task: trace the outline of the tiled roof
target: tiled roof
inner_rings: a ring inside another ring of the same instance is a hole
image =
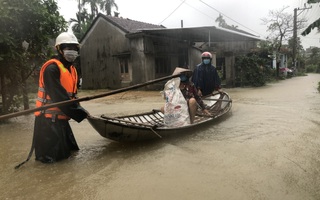
[[[127,18],[115,17],[103,15],[101,14],[104,18],[120,28],[124,31],[128,33],[134,33],[144,29],[164,29],[165,27],[160,25],[156,25],[148,23],[132,20]]]
[[[231,41],[258,41],[262,39],[249,33],[245,33],[233,30],[217,27],[212,26],[204,27],[182,28],[167,28],[161,25],[156,25],[152,24],[119,17],[106,16],[106,15],[99,13],[93,22],[90,27],[80,41],[82,43],[87,37],[97,20],[102,18],[108,22],[108,23],[112,24],[122,30],[128,38],[136,36],[136,33],[140,32],[156,36],[160,36],[172,38],[177,38],[181,40],[186,40],[194,42],[200,42],[207,41],[209,34],[210,38],[210,41],[222,42]]]

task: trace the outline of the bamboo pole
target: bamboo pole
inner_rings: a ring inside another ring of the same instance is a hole
[[[232,100],[218,99],[201,99],[204,101],[219,101],[228,102],[232,102]]]
[[[174,75],[163,77],[161,78],[148,81],[147,82],[134,85],[128,87],[122,88],[108,92],[96,95],[84,97],[76,99],[68,100],[54,103],[46,105],[36,108],[26,110],[18,112],[8,114],[0,116],[0,121],[3,120],[15,117],[24,115],[38,111],[43,110],[54,107],[62,106],[70,104],[77,102],[88,101],[94,99],[100,98],[127,91],[143,87],[152,84],[180,76],[180,74],[176,74],[178,75]]]

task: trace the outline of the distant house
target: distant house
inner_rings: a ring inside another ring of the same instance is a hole
[[[275,69],[276,69],[277,65],[277,61],[278,59],[279,65],[280,70],[282,68],[287,68],[287,62],[288,58],[287,54],[281,53],[280,52],[277,59],[277,56],[276,52],[273,53],[273,57],[272,68]]]
[[[214,53],[219,49],[210,48],[210,45],[219,44],[220,48],[224,47],[223,52],[225,69],[227,81],[232,86],[232,80],[234,77],[233,66],[234,68],[234,54],[232,50],[235,46],[242,45],[247,52],[254,46],[259,39],[250,35],[214,27],[180,28],[172,29],[168,29],[162,26],[145,23],[123,18],[107,16],[99,14],[93,22],[89,29],[81,40],[81,53],[82,88],[87,89],[93,89],[108,88],[113,89],[145,82],[165,76],[171,75],[175,67],[184,67],[192,69],[201,61],[200,56],[203,51],[210,51]],[[163,87],[163,84],[149,86],[154,89]],[[198,43],[209,44],[206,48],[197,46]],[[239,45],[236,41],[241,43]]]

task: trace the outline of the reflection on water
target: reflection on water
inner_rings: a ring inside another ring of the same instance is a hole
[[[0,124],[1,194],[1,199],[167,199],[320,199],[320,180],[319,176],[320,162],[320,150],[319,127],[320,105],[319,94],[316,89],[320,75],[311,74],[306,77],[296,77],[259,88],[239,88],[225,89],[233,99],[233,108],[229,114],[207,126],[194,129],[193,133],[159,140],[135,144],[124,144],[112,142],[102,137],[85,121],[79,124],[71,120],[72,127],[81,150],[74,153],[70,159],[57,163],[47,165],[34,161],[34,157],[18,170],[14,170],[14,166],[25,160],[31,146],[33,126],[33,115],[25,116],[13,119],[8,123]],[[125,104],[117,108],[121,112],[125,112]]]

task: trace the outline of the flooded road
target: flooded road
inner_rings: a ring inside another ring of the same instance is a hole
[[[86,120],[81,123],[71,122],[80,150],[68,160],[49,165],[36,162],[33,158],[19,169],[15,171],[14,166],[26,159],[31,145],[34,119],[32,115],[11,119],[9,124],[0,124],[0,170],[0,199],[100,199],[117,200],[121,199],[144,200],[182,199],[186,200],[203,199],[233,200],[245,199],[266,200],[270,199],[295,200],[320,199],[320,95],[317,90],[320,74],[311,74],[307,76],[288,79],[259,88],[240,88],[224,89],[233,98],[233,107],[228,115],[211,124],[209,128],[194,129],[194,133],[140,144],[119,144],[101,137]],[[164,103],[158,92],[145,92],[142,96],[140,92],[131,92],[120,95],[121,100],[114,101],[118,96],[81,103],[92,115],[134,113],[161,107]]]

